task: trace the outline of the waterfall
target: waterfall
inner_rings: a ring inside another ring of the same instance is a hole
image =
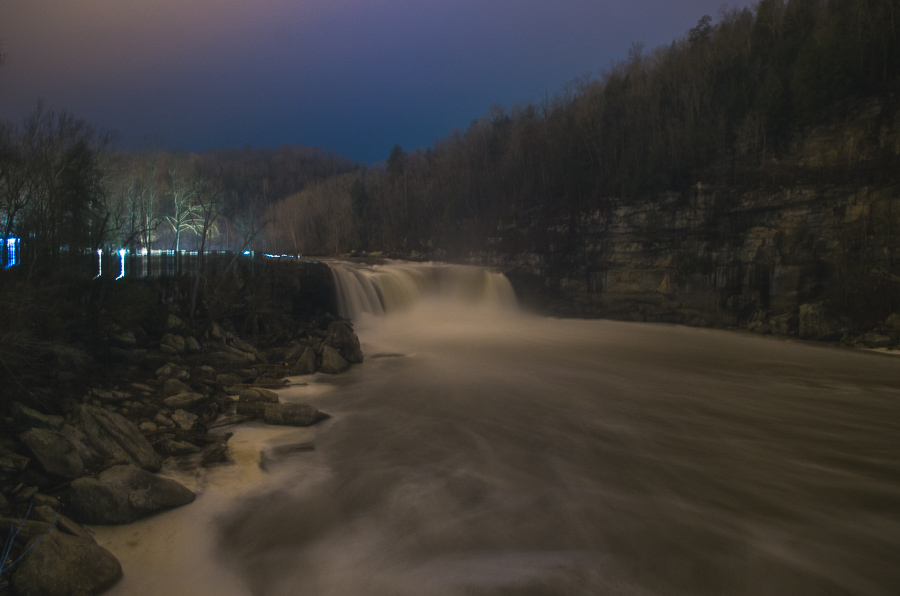
[[[382,264],[367,264],[342,261],[327,262],[332,274],[336,289],[338,312],[340,316],[355,319],[364,314],[379,315],[408,311],[426,302],[442,302],[449,304],[498,309],[515,309],[517,304],[514,291],[509,281],[503,274],[490,271],[480,267],[439,263],[411,263],[399,261],[387,261]]]

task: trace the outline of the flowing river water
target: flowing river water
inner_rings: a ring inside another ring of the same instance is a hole
[[[97,529],[98,540],[122,560],[126,576],[112,594],[321,595],[760,595],[893,595],[900,591],[900,358],[724,331],[594,320],[557,320],[518,312],[506,278],[472,268],[429,265],[333,265],[343,311],[353,316],[367,359],[344,375],[303,378],[280,394],[283,401],[306,401],[333,416],[312,429],[276,428],[254,423],[239,427],[230,443],[237,463],[193,475],[168,471],[201,493],[195,504],[129,526]],[[278,447],[311,440],[316,450],[303,452]]]

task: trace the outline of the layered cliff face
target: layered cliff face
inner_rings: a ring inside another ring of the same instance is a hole
[[[531,252],[505,258],[500,251],[481,257],[505,268],[519,288],[554,313],[680,323],[704,326],[746,327],[752,330],[817,338],[850,339],[872,329],[897,335],[884,321],[900,309],[900,182],[896,178],[900,140],[888,102],[866,102],[836,124],[809,131],[777,160],[769,159],[757,170],[753,184],[698,184],[687,190],[632,198],[606,198],[595,211],[554,223]],[[511,236],[537,236],[537,230],[505,229],[498,245],[508,244]]]

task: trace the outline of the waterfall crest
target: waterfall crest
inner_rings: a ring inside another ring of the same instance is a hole
[[[336,290],[339,316],[355,319],[364,314],[381,315],[407,311],[426,301],[434,300],[469,306],[503,309],[515,309],[517,305],[515,294],[510,282],[503,274],[490,271],[480,267],[439,263],[411,263],[399,261],[388,261],[382,264],[368,264],[339,261],[332,261],[327,263],[331,270]]]

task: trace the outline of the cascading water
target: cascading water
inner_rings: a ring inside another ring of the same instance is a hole
[[[372,265],[332,263],[344,314],[355,318],[366,362],[337,377],[318,375],[280,393],[282,400],[308,402],[333,416],[313,429],[275,429],[254,423],[238,429],[231,443],[240,464],[211,473],[196,504],[144,521],[137,546],[130,546],[133,529],[99,532],[97,537],[124,561],[126,579],[114,594],[144,593],[289,596],[403,595],[430,596],[537,594],[743,596],[775,594],[890,596],[900,584],[900,460],[900,385],[897,358],[736,333],[662,325],[542,318],[517,312],[507,280],[477,268],[399,263]],[[314,441],[316,450],[267,460],[264,472],[256,464],[260,450],[269,453],[278,442]]]
[[[407,311],[423,301],[437,301],[449,305],[469,307],[515,308],[516,302],[515,293],[508,279],[500,273],[491,272],[479,267],[428,263],[423,264],[389,261],[384,264],[369,265],[344,262],[328,262],[335,283],[339,315],[356,320],[368,314],[373,315],[391,314]]]

